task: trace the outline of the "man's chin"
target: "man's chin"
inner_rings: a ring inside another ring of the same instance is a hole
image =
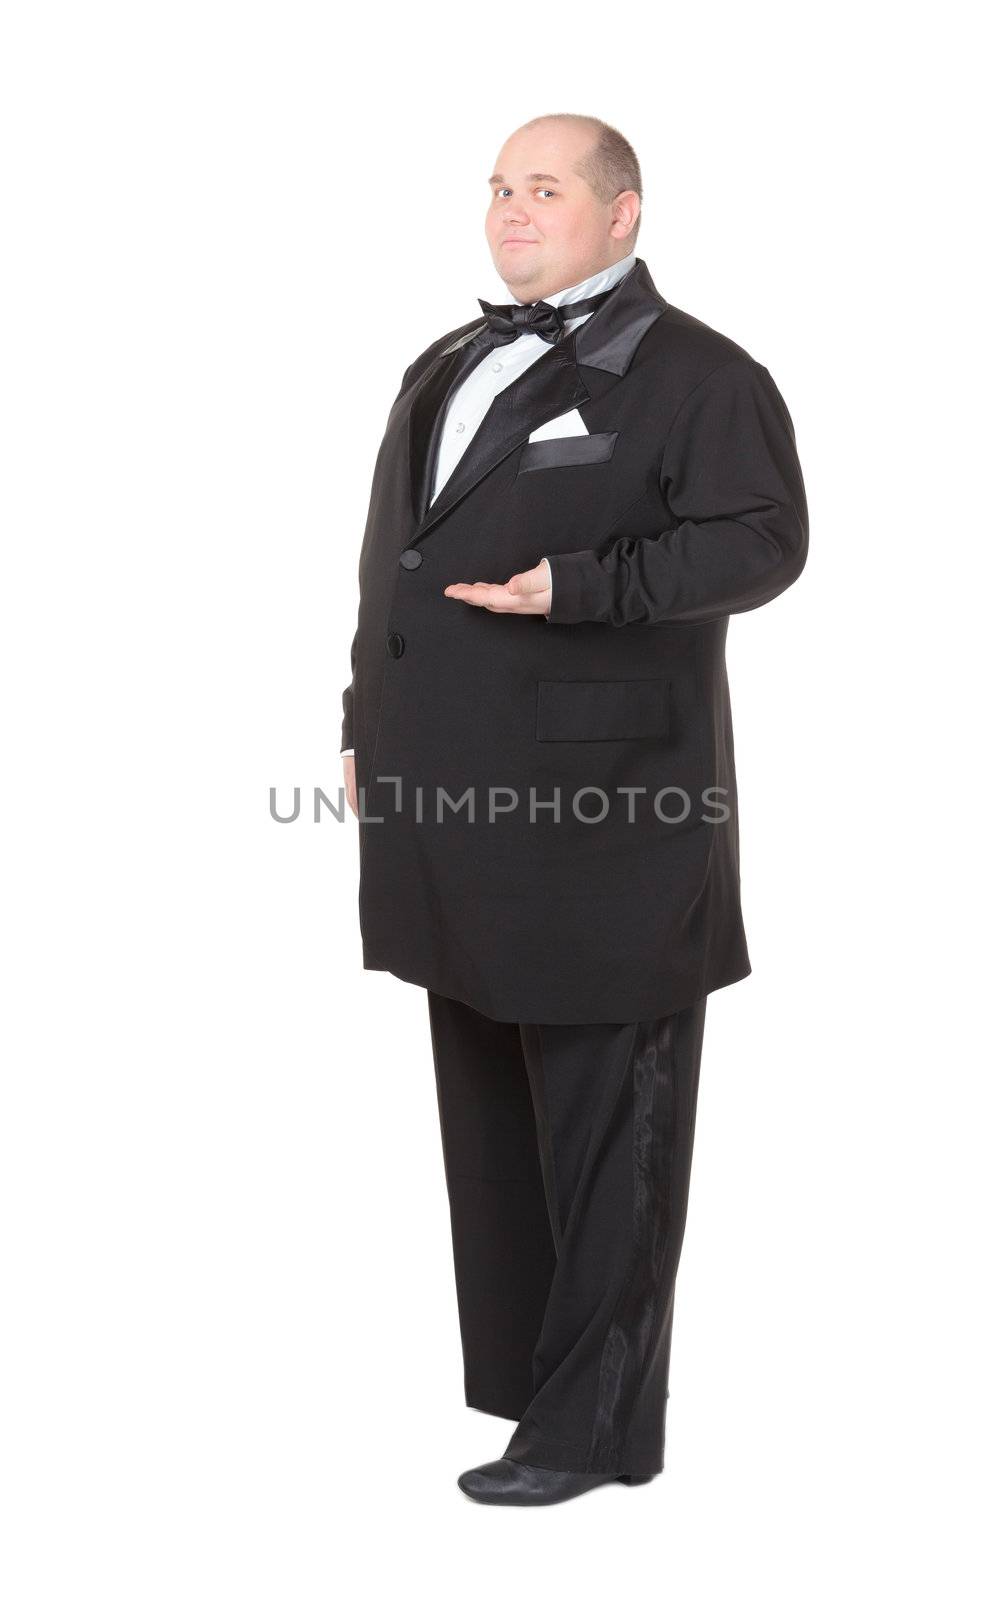
[[[495,264],[499,275],[507,287],[514,289],[527,286],[538,280],[542,275],[538,263],[530,264],[514,259],[515,252],[499,251]]]

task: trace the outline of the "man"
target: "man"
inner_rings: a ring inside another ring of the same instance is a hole
[[[458,1479],[471,1498],[493,1504],[552,1504],[612,1480],[642,1484],[662,1470],[675,1280],[685,1223],[706,994],[750,972],[740,908],[733,746],[724,652],[728,615],[763,605],[797,579],[806,558],[808,517],[790,417],[770,374],[738,345],[664,300],[635,250],[642,188],[636,155],[619,132],[590,117],[540,117],[513,134],[497,157],[485,230],[494,263],[512,299],[435,340],[405,371],[377,459],[360,565],[360,604],[343,725],[346,787],[360,821],[363,963],[427,988],[451,1220],[467,1404],[516,1421],[504,1456]]]

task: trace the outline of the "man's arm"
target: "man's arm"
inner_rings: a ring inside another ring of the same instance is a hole
[[[351,678],[342,695],[343,718],[342,722],[340,754],[344,757],[354,755],[354,698],[353,689],[356,661],[358,633],[356,629],[351,648]],[[451,336],[445,335],[430,346],[406,368],[401,381],[394,405],[411,383],[417,381],[437,352]]]
[[[353,726],[354,720],[354,692],[353,687],[357,653],[357,629],[351,645],[350,663],[351,667],[351,679],[342,692],[342,704],[343,714],[341,734],[341,755],[353,754],[354,736]]]
[[[605,622],[615,626],[705,621],[754,608],[774,598],[800,575],[807,555],[808,513],[792,423],[786,405],[767,369],[747,357],[734,358],[707,376],[683,402],[670,431],[661,466],[661,483],[677,525],[654,537],[621,538],[602,553],[586,549],[544,558],[552,574],[554,601],[547,615],[552,623]]]

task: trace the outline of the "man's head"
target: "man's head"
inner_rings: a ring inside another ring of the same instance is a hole
[[[510,136],[499,153],[490,183],[491,201],[486,220],[487,239],[498,274],[515,297],[528,304],[577,283],[631,253],[639,227],[641,192],[640,166],[632,147],[617,130],[595,118],[570,114],[554,114],[533,119]]]

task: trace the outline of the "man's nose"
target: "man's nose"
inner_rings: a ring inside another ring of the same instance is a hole
[[[518,201],[508,201],[502,215],[503,222],[515,225],[526,225],[529,221],[529,215],[522,203]]]

